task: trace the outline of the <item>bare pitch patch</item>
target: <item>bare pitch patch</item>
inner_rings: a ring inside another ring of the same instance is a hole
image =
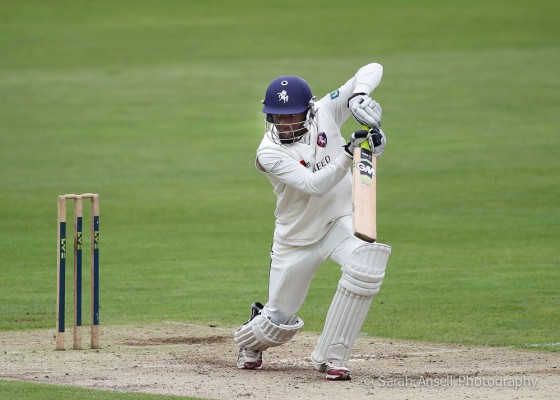
[[[151,338],[132,340],[127,340],[122,344],[130,346],[144,346],[167,345],[178,345],[182,344],[191,345],[213,345],[229,341],[230,337],[220,336],[210,336],[206,337],[171,337]]]
[[[279,399],[349,398],[353,400],[378,398],[391,399],[461,399],[467,397],[501,399],[555,399],[560,385],[560,354],[503,349],[429,344],[364,337],[360,337],[350,362],[354,380],[348,382],[328,382],[312,367],[309,356],[317,339],[316,335],[301,333],[289,344],[265,352],[265,368],[260,371],[240,371],[235,368],[236,349],[232,339],[233,330],[228,328],[195,326],[190,324],[163,322],[159,325],[115,327],[103,327],[100,350],[54,350],[54,329],[23,332],[0,332],[0,379],[44,382],[123,391],[180,395],[216,399],[258,398]]]

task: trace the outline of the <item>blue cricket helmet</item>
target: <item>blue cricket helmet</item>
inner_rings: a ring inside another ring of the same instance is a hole
[[[262,112],[268,114],[297,114],[305,112],[309,109],[311,101],[313,97],[311,90],[307,82],[303,79],[297,76],[285,75],[277,78],[272,81],[268,87],[266,93],[265,98],[262,102],[264,106]]]

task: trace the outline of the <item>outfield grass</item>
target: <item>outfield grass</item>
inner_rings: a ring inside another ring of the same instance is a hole
[[[54,327],[55,316],[56,196],[63,193],[98,192],[101,196],[101,324],[120,324],[174,320],[235,326],[247,318],[251,301],[266,299],[270,241],[272,237],[274,197],[267,181],[253,167],[254,152],[262,134],[260,101],[271,78],[287,73],[305,76],[318,96],[327,93],[350,77],[362,65],[375,60],[385,66],[385,76],[374,96],[383,106],[388,145],[379,165],[378,211],[380,240],[394,246],[384,287],[363,329],[368,335],[476,345],[531,347],[558,352],[560,324],[559,264],[560,208],[559,120],[557,116],[560,50],[556,17],[560,7],[556,1],[403,1],[349,5],[336,1],[234,2],[210,1],[51,1],[1,2],[0,7],[0,266],[0,330],[15,330]],[[308,331],[319,331],[339,276],[336,266],[329,262],[318,273],[301,313]],[[351,121],[343,128],[346,136],[356,127]]]
[[[188,397],[168,396],[155,395],[135,393],[127,393],[115,392],[104,390],[96,390],[53,385],[0,380],[0,390],[3,399],[7,400],[26,399],[57,400],[63,399],[66,400],[72,400],[76,399],[83,400],[179,400],[195,400],[195,398]]]

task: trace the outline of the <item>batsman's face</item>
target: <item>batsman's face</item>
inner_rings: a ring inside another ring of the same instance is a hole
[[[272,120],[279,135],[284,139],[289,139],[294,138],[294,135],[304,127],[305,117],[305,113],[298,114],[272,114]]]

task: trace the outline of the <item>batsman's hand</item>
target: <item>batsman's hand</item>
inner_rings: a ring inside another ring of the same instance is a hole
[[[382,154],[386,144],[386,138],[382,130],[378,128],[368,130],[360,130],[356,131],[350,136],[350,140],[344,147],[348,157],[353,157],[354,149],[360,146],[360,144],[366,140],[368,140],[373,153],[378,159]]]
[[[370,147],[373,151],[377,158],[381,157],[385,147],[386,143],[386,137],[383,132],[380,128],[374,128],[369,131],[371,135],[369,139],[370,143]]]
[[[363,130],[359,130],[352,133],[349,141],[344,147],[347,154],[351,158],[353,158],[353,153],[355,148],[359,147],[361,143],[371,138],[371,131]]]
[[[379,103],[372,99],[367,95],[363,94],[359,94],[349,99],[348,106],[353,116],[360,124],[368,126],[370,128],[380,128],[382,116],[382,109]]]

